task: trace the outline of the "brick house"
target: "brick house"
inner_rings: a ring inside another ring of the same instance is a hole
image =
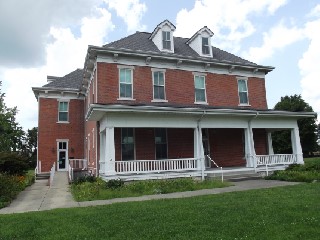
[[[211,45],[212,31],[205,26],[189,38],[174,37],[175,26],[167,19],[158,25],[152,33],[138,32],[101,47],[95,46],[88,47],[83,70],[78,69],[62,77],[48,76],[48,84],[33,89],[39,104],[38,162],[41,162],[41,171],[48,171],[54,162],[58,162],[57,167],[58,172],[68,170],[71,159],[83,159],[87,164],[89,171],[104,178],[143,179],[191,176],[204,176],[220,167],[227,169],[250,169],[254,171],[267,164],[282,164],[303,163],[297,119],[308,117],[314,117],[314,113],[274,111],[267,108],[265,76],[275,68],[268,66],[261,66],[219,49]],[[273,154],[271,132],[284,129],[291,129],[292,154]]]

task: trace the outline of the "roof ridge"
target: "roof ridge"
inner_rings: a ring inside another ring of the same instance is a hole
[[[151,36],[151,33],[146,32],[142,32],[136,31],[136,32],[127,36],[121,38],[112,42],[102,45],[102,47],[107,47],[107,45],[113,44],[128,38],[133,36],[134,35],[141,33],[150,34]]]

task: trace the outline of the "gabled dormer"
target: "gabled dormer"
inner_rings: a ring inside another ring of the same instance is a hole
[[[174,49],[173,32],[174,32],[176,28],[170,21],[166,20],[157,25],[157,26],[149,37],[150,41],[151,39],[160,51],[165,52],[174,53]]]
[[[193,35],[186,43],[201,56],[204,57],[212,57],[211,37],[215,34],[206,26],[205,26],[202,28]]]

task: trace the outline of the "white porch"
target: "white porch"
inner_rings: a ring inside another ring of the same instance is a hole
[[[218,168],[213,168],[206,169],[205,162],[205,155],[203,143],[202,129],[243,129],[244,155],[245,166],[238,166],[238,170],[245,168],[257,172],[272,166],[283,167],[293,163],[303,164],[303,158],[299,135],[299,130],[297,124],[297,119],[304,117],[299,114],[272,111],[260,112],[248,110],[225,110],[177,109],[154,107],[140,110],[134,107],[117,105],[108,110],[105,106],[98,107],[96,110],[94,105],[88,118],[100,122],[100,146],[99,175],[106,179],[113,179],[120,178],[128,180],[139,179],[150,179],[188,177],[201,177],[203,180],[210,171],[222,171]],[[125,161],[116,158],[115,128],[149,128],[151,129],[162,128],[170,129],[185,128],[193,130],[193,156],[188,158],[168,159],[159,160],[149,159],[136,159]],[[271,132],[283,129],[290,129],[293,153],[285,155],[273,154]],[[265,129],[267,133],[267,155],[256,155],[255,144],[253,134],[253,129]],[[231,171],[237,171],[236,168]]]

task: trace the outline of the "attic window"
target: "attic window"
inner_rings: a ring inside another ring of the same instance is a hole
[[[206,55],[210,54],[209,47],[209,39],[205,37],[202,37],[202,54],[206,54]]]
[[[168,31],[162,31],[163,49],[171,50],[171,41],[170,32]]]

